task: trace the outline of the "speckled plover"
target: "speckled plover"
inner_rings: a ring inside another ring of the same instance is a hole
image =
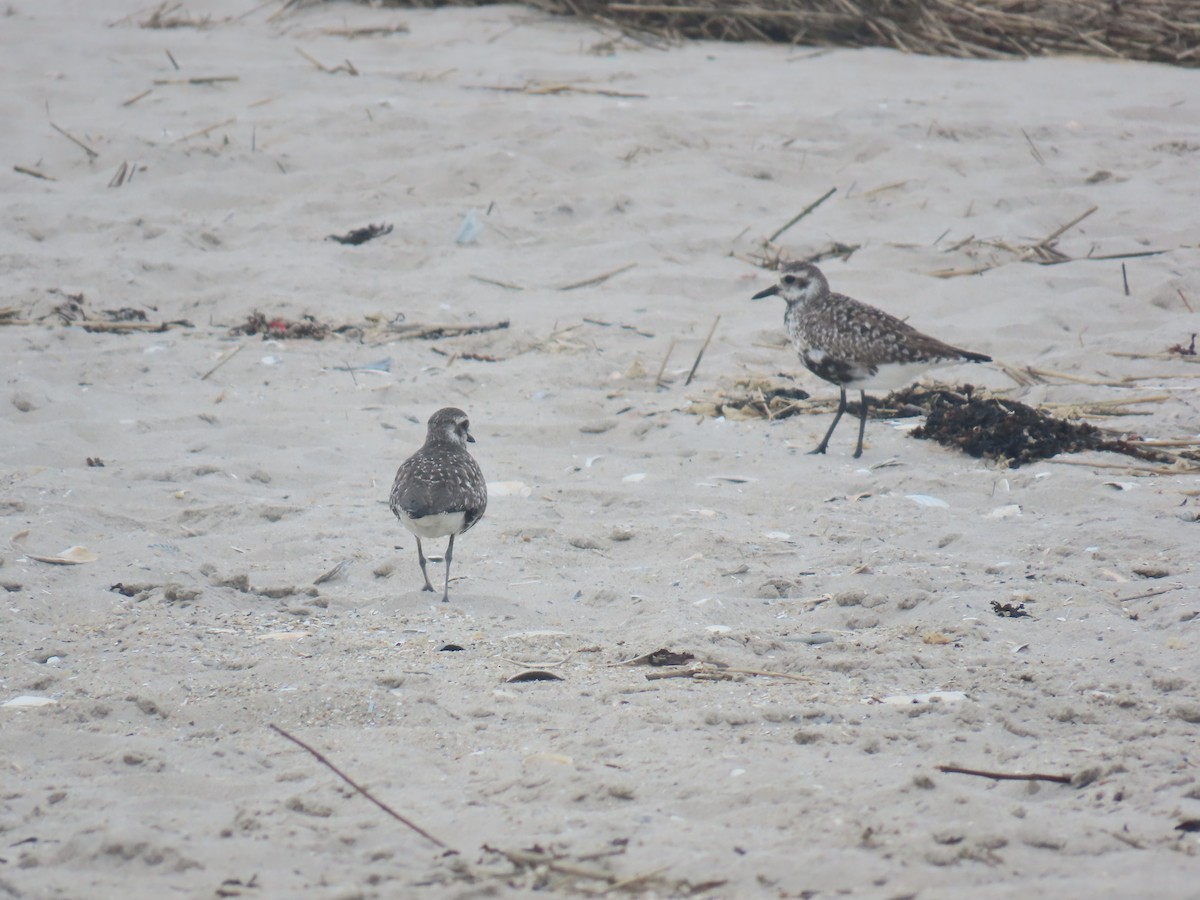
[[[913,383],[924,371],[938,365],[967,361],[990,362],[989,356],[954,347],[922,333],[888,313],[844,295],[830,291],[825,275],[814,265],[800,262],[784,264],[779,283],[754,295],[755,300],[779,294],[786,302],[785,327],[804,365],[817,376],[840,387],[840,401],[832,424],[812,453],[825,453],[830,439],[847,406],[847,387],[860,391],[860,419],[855,458],[861,457],[868,403],[865,391],[871,389],[895,390]]]
[[[470,529],[484,514],[487,503],[487,487],[481,470],[467,449],[467,444],[475,442],[469,431],[469,417],[460,409],[449,407],[435,412],[428,421],[427,435],[423,446],[399,467],[390,495],[390,507],[401,522],[416,538],[420,566],[425,582],[423,590],[434,591],[427,574],[421,539],[450,536],[444,558],[446,568],[443,601],[448,603],[448,586],[455,537]]]

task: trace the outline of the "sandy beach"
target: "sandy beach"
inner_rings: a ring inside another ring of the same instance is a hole
[[[3,295],[0,330],[0,897],[521,897],[541,894],[664,897],[1195,898],[1200,851],[1200,474],[1111,453],[1073,454],[1012,469],[909,436],[916,419],[868,421],[864,456],[853,460],[854,423],[843,422],[824,457],[807,454],[827,428],[838,390],[805,372],[783,334],[783,303],[749,300],[777,277],[754,261],[854,247],[820,262],[833,287],[997,362],[937,370],[937,382],[967,384],[1174,448],[1200,443],[1200,365],[1185,350],[1200,326],[1200,104],[1195,70],[1077,58],[990,62],[760,44],[664,43],[518,6],[406,10],[214,0],[172,9],[112,2],[13,0],[0,22]],[[486,518],[456,542],[449,604],[422,590],[415,543],[386,505],[393,475],[441,406],[467,410],[490,495]],[[778,420],[710,415],[714,400],[770,382],[812,393],[812,412]],[[422,832],[407,827],[342,780],[316,753]],[[355,246],[330,239],[374,224],[384,233]],[[650,665],[660,648],[687,655],[678,666]],[[765,241],[832,188],[835,192],[773,241]]]

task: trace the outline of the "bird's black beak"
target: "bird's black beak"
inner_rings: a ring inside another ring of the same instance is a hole
[[[780,289],[778,285],[772,285],[772,286],[757,293],[751,299],[756,300],[763,299],[770,296],[777,295]]]
[[[476,442],[474,437],[468,432],[466,434],[466,438],[467,442],[473,443]]]

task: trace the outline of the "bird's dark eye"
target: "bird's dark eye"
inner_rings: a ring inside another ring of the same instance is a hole
[[[790,285],[794,284],[796,281],[796,277],[790,274],[783,276],[782,281],[783,284]]]

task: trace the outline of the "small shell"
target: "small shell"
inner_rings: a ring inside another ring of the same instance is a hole
[[[923,494],[911,494],[906,497],[916,503],[923,506],[941,508],[948,508],[949,504],[945,501],[939,498]]]

